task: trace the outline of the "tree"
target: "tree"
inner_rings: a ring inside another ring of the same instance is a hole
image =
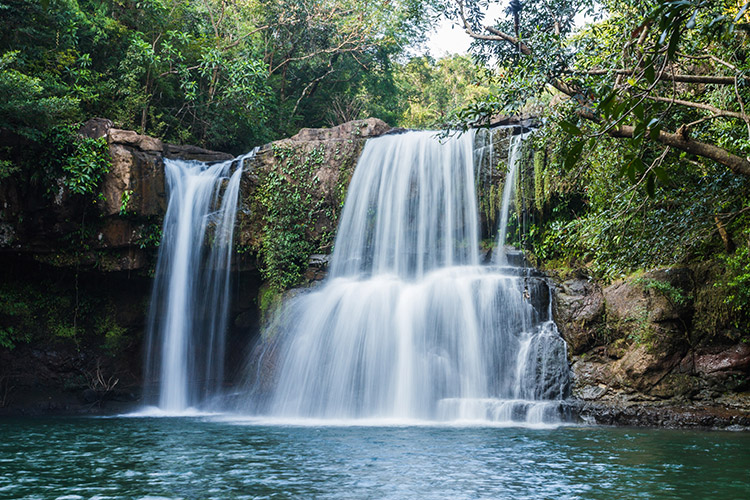
[[[483,67],[479,66],[467,56],[453,55],[436,60],[426,56],[413,58],[406,63],[397,66],[395,75],[400,97],[403,102],[403,114],[399,120],[400,126],[422,128],[441,128],[456,118],[456,114],[464,106],[474,100],[488,98],[489,90],[482,82],[482,76],[485,72]]]
[[[591,1],[547,0],[532,2],[512,2],[505,18],[490,24],[483,24],[481,2],[474,0],[453,0],[450,12],[476,41],[475,46],[483,58],[496,57],[504,72],[506,87],[500,91],[495,101],[476,103],[472,109],[477,117],[517,110],[531,98],[540,96],[552,87],[569,98],[567,114],[557,121],[575,139],[569,147],[569,165],[576,162],[585,147],[604,134],[628,140],[633,148],[623,169],[634,182],[643,182],[652,194],[656,179],[666,183],[668,177],[655,151],[672,149],[716,161],[738,175],[749,176],[750,117],[745,111],[745,103],[750,94],[746,75],[748,70],[747,4],[741,5],[734,0],[605,0],[599,3]],[[576,33],[574,19],[581,14],[594,15],[599,21]],[[736,122],[748,127],[742,134]],[[594,11],[599,7],[605,9],[597,17]]]

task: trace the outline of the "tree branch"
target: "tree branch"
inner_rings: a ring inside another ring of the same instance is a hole
[[[511,35],[505,33],[497,29],[490,26],[485,26],[485,29],[500,39],[500,40],[508,42],[518,47],[524,55],[531,55],[532,51],[530,47],[517,38]]]
[[[750,162],[745,158],[740,157],[714,145],[691,139],[687,134],[672,133],[660,131],[657,141],[661,143],[689,153],[708,158],[728,167],[734,173],[745,176],[750,177]],[[609,131],[608,134],[613,137],[624,138],[632,138],[635,128],[628,125],[622,125]]]
[[[672,98],[667,98],[658,96],[646,95],[646,99],[673,104],[683,105],[683,106],[706,110],[718,115],[737,118],[742,120],[746,120],[749,118],[742,113],[724,110],[707,104],[688,101]]]
[[[750,177],[750,161],[712,144],[690,139],[688,128],[683,126],[678,133],[661,132],[653,139],[667,146],[710,159],[729,168],[733,173]],[[456,0],[459,7],[459,14],[467,34],[473,38],[492,41],[503,41],[518,46],[524,55],[532,55],[532,49],[518,39],[492,27],[484,27],[495,36],[491,37],[474,32],[465,18],[463,0]],[[581,109],[577,112],[581,117],[600,124],[601,120],[591,111],[592,105],[579,89],[560,79],[554,79],[549,83],[555,88],[580,103]],[[677,82],[686,83],[710,83],[726,85],[737,83],[735,77],[696,75],[678,75],[672,74],[670,79],[673,85]],[[646,95],[647,98],[672,104],[680,104],[710,111],[717,114],[748,120],[747,116],[743,113],[729,112],[704,104]],[[607,135],[618,138],[633,138],[635,127],[628,125],[619,125],[606,130]],[[631,70],[591,70],[585,73],[590,75],[633,74]]]
[[[729,85],[733,85],[735,81],[735,77],[723,76],[701,75],[670,75],[670,80],[682,83],[710,84]],[[588,70],[583,72],[584,74],[592,76],[602,76],[611,74],[622,75],[630,75],[634,73],[634,70],[624,69],[618,69],[614,70]]]
[[[475,39],[489,41],[500,41],[510,43],[520,48],[521,52],[525,55],[531,55],[532,51],[527,45],[515,37],[489,26],[485,26],[485,29],[493,35],[487,35],[476,32],[472,28],[465,17],[463,0],[456,0],[459,9],[458,13],[465,31],[469,36]]]

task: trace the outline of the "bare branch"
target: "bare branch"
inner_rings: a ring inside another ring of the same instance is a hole
[[[733,85],[735,81],[735,77],[727,76],[699,75],[691,75],[677,74],[672,76],[675,82],[684,83],[707,84]],[[612,74],[621,75],[632,75],[635,70],[625,69],[605,70],[588,70],[582,73],[592,76],[603,76]]]
[[[654,101],[680,105],[709,111],[717,115],[736,118],[743,120],[743,121],[749,119],[745,114],[721,109],[707,104],[688,101],[672,98],[667,98],[658,96],[646,95],[645,98]]]
[[[740,157],[714,145],[691,139],[687,133],[672,133],[660,131],[657,141],[661,143],[689,153],[711,159],[727,167],[734,173],[745,176],[750,177],[750,160]],[[632,138],[634,133],[635,127],[627,125],[622,125],[617,128],[610,131],[609,134],[613,137]]]

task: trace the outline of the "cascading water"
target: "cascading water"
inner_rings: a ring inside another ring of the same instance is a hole
[[[491,263],[498,265],[504,265],[508,264],[506,247],[507,241],[507,233],[511,201],[511,197],[515,191],[516,181],[516,177],[518,173],[522,150],[522,143],[528,134],[520,134],[511,136],[508,157],[508,170],[506,174],[503,191],[501,210],[499,220],[500,222],[495,249]]]
[[[569,373],[565,346],[542,304],[549,301],[546,282],[524,278],[516,268],[479,265],[477,200],[475,194],[474,133],[438,141],[434,132],[410,132],[368,140],[353,176],[339,226],[329,277],[322,287],[287,300],[263,333],[264,343],[252,365],[254,412],[279,417],[293,418],[461,420],[547,422],[559,420],[561,401],[569,395]]]
[[[163,227],[149,317],[146,365],[147,401],[156,404],[162,411],[177,412],[206,403],[218,390],[223,379],[225,350],[224,341],[228,314],[233,237],[242,167],[246,155],[234,160],[212,165],[191,161],[165,160],[165,170],[169,199]]]

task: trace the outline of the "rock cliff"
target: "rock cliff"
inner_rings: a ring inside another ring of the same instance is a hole
[[[581,400],[580,411],[583,417],[597,423],[658,426],[750,427],[750,345],[733,342],[731,331],[724,330],[713,318],[717,313],[711,296],[715,294],[709,272],[701,266],[655,270],[615,282],[603,288],[583,276],[560,282],[554,295],[553,312],[562,334],[569,346],[575,383],[574,394]]]

